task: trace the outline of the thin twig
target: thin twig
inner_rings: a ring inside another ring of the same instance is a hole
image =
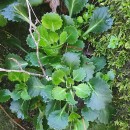
[[[39,48],[40,34],[39,33],[36,28],[36,26],[35,28],[32,24],[31,14],[30,5],[28,0],[26,0],[28,10],[29,16],[29,22],[30,26],[29,30],[30,34],[32,37],[35,43],[36,47],[36,53],[38,61],[39,64],[41,69],[44,76],[46,76],[46,74],[42,64],[40,60],[39,53]],[[38,40],[37,42],[33,35],[32,30],[33,30],[37,31],[37,32],[38,36]]]
[[[13,119],[12,118],[0,104],[0,109],[4,112],[11,121],[23,130],[27,130],[24,128]]]
[[[40,77],[45,77],[45,76],[40,74],[34,73],[29,72],[24,70],[12,70],[1,68],[0,67],[0,72],[14,72],[25,73],[29,75]]]

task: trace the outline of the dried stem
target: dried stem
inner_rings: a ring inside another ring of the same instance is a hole
[[[27,130],[24,128],[13,119],[12,118],[0,104],[0,108],[6,115],[11,121],[23,130]]]
[[[14,72],[25,73],[29,75],[40,77],[46,77],[43,75],[39,74],[30,72],[23,70],[12,70],[1,68],[0,67],[0,72]]]
[[[40,35],[36,28],[37,27],[33,25],[35,24],[32,24],[31,14],[30,5],[29,1],[27,0],[26,1],[29,15],[29,23],[30,25],[29,30],[30,34],[32,37],[35,43],[36,47],[36,53],[38,61],[39,64],[41,69],[44,76],[46,76],[46,74],[42,64],[40,60],[39,53],[39,47]],[[38,36],[38,39],[37,42],[33,35],[32,30],[35,30],[37,32]]]

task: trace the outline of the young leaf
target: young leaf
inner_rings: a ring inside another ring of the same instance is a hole
[[[92,17],[91,17],[88,30],[82,35],[84,36],[90,32],[97,33],[101,33],[108,30],[109,29],[110,29],[113,23],[113,19],[111,18],[110,17],[109,13],[108,12],[108,8],[106,7],[99,7],[101,8],[96,8],[93,13]]]
[[[52,80],[55,85],[58,85],[62,82],[64,82],[64,78],[66,74],[65,73],[63,70],[59,70],[55,71],[52,75]]]
[[[68,36],[67,40],[68,44],[74,44],[78,39],[78,33],[77,29],[73,26],[68,26],[64,28],[64,31],[66,31],[68,35]]]
[[[102,79],[96,78],[92,78],[94,79],[90,80],[91,85],[95,88],[92,89],[94,89],[92,95],[90,99],[86,101],[87,106],[91,108],[93,110],[99,110],[104,109],[107,104],[111,102],[112,98],[112,93],[110,89],[109,88],[108,84],[104,81]]]
[[[45,14],[42,18],[42,24],[46,29],[50,29],[51,31],[55,31],[61,28],[62,26],[62,20],[60,16],[58,14],[54,13],[49,13]]]
[[[98,118],[99,112],[100,111],[93,110],[89,108],[85,108],[81,111],[82,115],[86,121],[91,121],[92,122]]]
[[[2,89],[4,90],[0,90],[0,103],[2,103],[8,101],[10,98],[10,91],[6,89]]]
[[[75,68],[79,67],[80,63],[80,58],[78,54],[76,53],[68,52],[64,54],[62,59],[65,65],[69,66],[71,68]]]
[[[8,54],[6,57],[5,64],[6,68],[16,70],[20,69],[20,67],[24,69],[28,64],[27,62],[23,60],[20,56],[13,54]],[[18,62],[18,63],[17,64],[17,62]]]
[[[72,16],[74,14],[76,14],[80,12],[88,1],[89,0],[64,0],[65,4],[69,11],[69,15]]]
[[[68,114],[66,112],[60,113],[63,111],[59,110],[57,110],[52,112],[49,114],[48,121],[48,126],[49,124],[50,128],[53,128],[55,130],[61,130],[65,129],[68,125]]]
[[[28,102],[20,100],[16,101],[12,101],[11,104],[10,108],[13,113],[16,113],[18,118],[25,119],[27,116],[28,106]]]
[[[54,99],[59,100],[64,100],[66,97],[66,89],[64,88],[59,87],[55,87],[52,91],[52,95]]]
[[[71,122],[75,121],[80,118],[82,117],[78,114],[74,112],[72,112],[69,116],[69,122]]]
[[[91,93],[90,87],[86,84],[80,84],[77,86],[73,86],[73,87],[76,91],[76,95],[81,98],[85,98],[89,96]]]
[[[86,76],[86,73],[83,68],[80,68],[76,70],[73,70],[73,78],[74,80],[80,82],[78,81],[82,81]]]
[[[27,82],[30,76],[30,75],[23,73],[15,72],[11,72],[9,73],[8,74],[8,79],[11,81],[16,81],[23,82]]]

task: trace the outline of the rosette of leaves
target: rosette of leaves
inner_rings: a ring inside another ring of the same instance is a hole
[[[20,57],[13,54],[9,54],[6,59],[6,67],[10,69],[18,70],[20,69],[17,63],[9,59],[15,58],[20,64],[22,68],[33,72],[39,72],[40,70],[38,59],[43,65],[47,75],[45,78],[35,77],[37,76],[32,76],[22,73],[8,73],[8,79],[12,82],[16,83],[15,87],[12,91],[4,90],[0,92],[0,99],[5,97],[5,100],[1,100],[1,102],[7,101],[11,98],[13,99],[10,109],[17,114],[18,118],[26,119],[30,119],[27,113],[33,110],[39,112],[31,119],[34,123],[36,130],[50,129],[59,130],[70,129],[81,130],[85,128],[87,130],[91,121],[98,124],[98,122],[106,124],[109,122],[109,113],[108,106],[112,99],[112,93],[108,84],[103,78],[99,76],[95,76],[99,72],[105,67],[106,61],[104,57],[93,57],[89,59],[83,54],[83,49],[85,45],[82,37],[90,32],[101,32],[105,31],[111,27],[111,24],[108,24],[109,20],[108,9],[104,7],[96,9],[93,13],[92,17],[90,21],[88,31],[79,37],[78,29],[74,21],[70,16],[62,18],[62,17],[56,13],[47,13],[43,16],[41,22],[43,23],[37,27],[33,34],[34,38],[28,35],[27,39],[27,43],[32,50],[33,48],[32,52],[28,53],[25,61]],[[77,8],[76,14],[81,11],[87,1],[80,1],[70,0],[66,0],[65,2],[71,16]],[[39,50],[39,60],[34,50],[38,44]],[[69,17],[70,22],[66,20]]]

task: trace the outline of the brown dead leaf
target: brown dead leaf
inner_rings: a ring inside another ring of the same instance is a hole
[[[60,1],[58,0],[45,0],[45,3],[49,3],[49,5],[52,10],[52,12],[58,12],[56,11],[58,6],[60,5]]]

